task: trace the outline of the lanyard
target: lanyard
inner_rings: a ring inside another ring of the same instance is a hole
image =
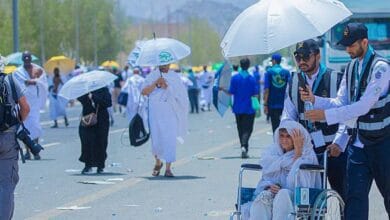
[[[322,65],[320,65],[319,72],[317,77],[313,85],[312,91],[314,95],[315,94],[322,79],[326,71],[326,68]],[[306,79],[307,75],[302,72],[301,71],[302,76]]]
[[[369,46],[367,51],[363,59],[363,63],[360,72],[358,70],[359,62],[355,62],[354,68],[355,76],[355,87],[354,91],[353,102],[356,102],[358,96],[358,92],[360,89],[360,83],[363,76],[366,68],[367,68],[367,64],[371,57],[372,56],[374,55],[373,50],[371,46]]]

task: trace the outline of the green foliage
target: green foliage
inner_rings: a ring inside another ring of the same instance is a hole
[[[47,59],[53,56],[62,54],[76,59],[78,54],[81,62],[90,64],[94,61],[95,55],[95,46],[96,44],[98,63],[108,59],[115,59],[120,49],[120,45],[123,40],[120,30],[117,23],[121,20],[124,13],[114,13],[115,1],[110,0],[19,0],[19,50],[29,50],[42,59]],[[0,0],[0,13],[3,17],[0,20],[0,53],[6,55],[13,52],[12,43],[12,1],[6,0]],[[77,37],[76,33],[77,23],[79,24],[79,51],[76,51],[76,41]]]

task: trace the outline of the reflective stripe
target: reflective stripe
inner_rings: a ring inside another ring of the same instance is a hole
[[[330,81],[330,98],[335,98],[337,95],[337,87],[338,73],[337,71],[333,71],[331,72]]]
[[[335,138],[336,135],[334,134],[332,135],[324,135],[324,140],[327,144],[329,142],[333,142]]]
[[[299,115],[299,119],[302,120],[307,120],[304,115],[304,113],[300,113]],[[320,121],[316,121],[322,123],[326,123],[326,120],[322,120]]]
[[[364,130],[372,131],[375,130],[379,130],[384,128],[390,124],[390,116],[383,121],[381,122],[372,123],[368,123],[360,122],[358,123],[359,129]]]
[[[383,99],[382,99],[375,103],[373,107],[371,109],[381,108],[385,106],[386,104],[386,103],[390,102],[390,95],[387,95],[387,97]]]
[[[352,98],[351,95],[351,86],[352,74],[353,70],[356,60],[355,58],[354,60],[352,60],[349,64],[347,71],[347,76],[345,77],[349,77],[347,79],[347,89],[348,99],[348,103],[351,103]]]
[[[299,73],[295,73],[293,76],[292,83],[291,98],[293,103],[296,107],[298,110],[298,79],[297,74]]]

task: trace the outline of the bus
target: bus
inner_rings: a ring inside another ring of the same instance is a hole
[[[370,0],[341,0],[347,8],[349,8],[353,14],[347,19],[339,23],[333,27],[326,33],[322,37],[321,45],[322,61],[327,67],[344,72],[346,65],[351,59],[345,51],[345,47],[336,44],[342,38],[345,25],[350,22],[360,22],[365,24],[368,29],[368,36],[370,45],[375,49],[377,53],[389,59],[390,59],[390,2],[387,0],[378,0],[374,1]]]

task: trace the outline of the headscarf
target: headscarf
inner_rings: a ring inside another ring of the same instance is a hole
[[[298,179],[297,186],[303,187],[318,188],[321,186],[321,181],[319,173],[315,173],[307,171],[299,171],[299,166],[302,164],[319,164],[311,142],[311,137],[305,128],[300,124],[294,121],[286,121],[282,121],[274,134],[274,142],[261,157],[260,164],[263,167],[262,172],[262,178],[257,187],[256,193],[260,193],[266,187],[272,184],[279,184],[282,188],[286,188],[292,190],[295,188],[294,183],[296,172],[298,171]],[[299,158],[294,161],[295,150],[292,150],[284,153],[279,141],[279,131],[281,128],[285,128],[290,136],[294,129],[298,129],[304,138],[302,154]]]

